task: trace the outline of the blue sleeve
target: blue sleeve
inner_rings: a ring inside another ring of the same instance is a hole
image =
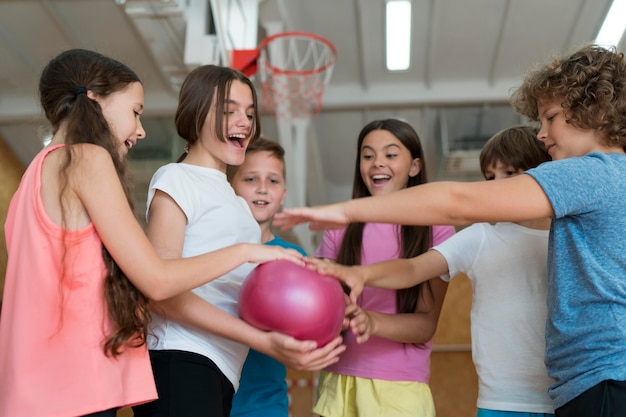
[[[277,236],[272,240],[265,243],[268,245],[279,246],[286,248],[293,249],[294,249],[301,253],[303,256],[307,256],[306,252],[299,246],[290,242],[288,242],[281,238]]]

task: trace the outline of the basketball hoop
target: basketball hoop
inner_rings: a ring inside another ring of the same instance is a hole
[[[318,35],[305,32],[284,32],[275,34],[264,39],[256,50],[234,51],[233,67],[241,70],[250,76],[258,70],[262,88],[261,106],[281,120],[310,119],[321,111],[323,94],[329,82],[336,59],[337,53],[335,46],[328,40]]]

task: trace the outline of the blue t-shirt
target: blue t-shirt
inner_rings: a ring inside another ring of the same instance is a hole
[[[230,416],[235,417],[252,416],[275,417],[288,417],[288,407],[287,384],[285,380],[286,376],[286,367],[275,359],[252,349],[250,349],[242,370],[239,388],[234,396]],[[279,237],[273,239],[265,244],[291,248],[299,251],[303,255],[307,256],[303,249],[296,245],[284,240]]]
[[[548,318],[546,326],[546,364],[549,374],[556,381],[549,391],[557,409],[604,380],[626,380],[626,155],[594,153],[579,157],[549,162],[527,171],[541,186],[549,199],[555,212],[550,232],[548,259]]]

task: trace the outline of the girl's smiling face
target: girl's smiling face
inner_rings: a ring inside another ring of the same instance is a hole
[[[145,138],[146,134],[141,122],[140,117],[144,108],[144,91],[141,82],[132,82],[125,89],[115,92],[105,97],[99,96],[91,91],[86,92],[89,98],[98,102],[102,110],[103,115],[109,124],[111,131],[115,138],[119,141],[119,145],[122,150],[120,155],[126,155],[129,149],[136,145],[138,140]]]
[[[413,159],[408,148],[389,131],[382,129],[376,129],[366,135],[360,149],[360,174],[371,195],[381,195],[406,188],[409,178],[418,174],[422,166],[419,158]]]
[[[254,122],[255,106],[251,89],[248,85],[233,79],[228,97],[223,110],[212,106],[206,117],[197,145],[204,148],[210,158],[206,165],[225,172],[227,165],[241,165],[245,158],[245,151],[249,143]],[[227,130],[224,134],[227,142],[222,142],[215,134],[215,117],[225,117],[227,121],[225,125]]]

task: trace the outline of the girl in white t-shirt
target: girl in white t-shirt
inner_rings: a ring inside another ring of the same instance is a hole
[[[185,152],[178,161],[161,167],[153,176],[148,191],[147,234],[161,256],[168,258],[188,257],[243,242],[261,243],[261,231],[245,201],[237,196],[227,180],[226,166],[239,165],[243,162],[248,144],[258,138],[260,131],[256,93],[251,81],[240,72],[226,67],[204,65],[191,72],[182,85],[175,120],[178,134],[186,141]],[[279,333],[260,331],[238,318],[237,304],[240,287],[244,279],[255,266],[236,256],[224,258],[221,268],[206,272],[219,278],[180,296],[159,303],[154,307],[153,336],[148,340],[159,400],[134,408],[135,417],[200,415],[229,416],[232,400],[249,346],[273,357],[291,367],[301,369],[319,369],[335,361],[338,354],[344,350],[339,337],[319,350],[313,341],[300,341]]]

